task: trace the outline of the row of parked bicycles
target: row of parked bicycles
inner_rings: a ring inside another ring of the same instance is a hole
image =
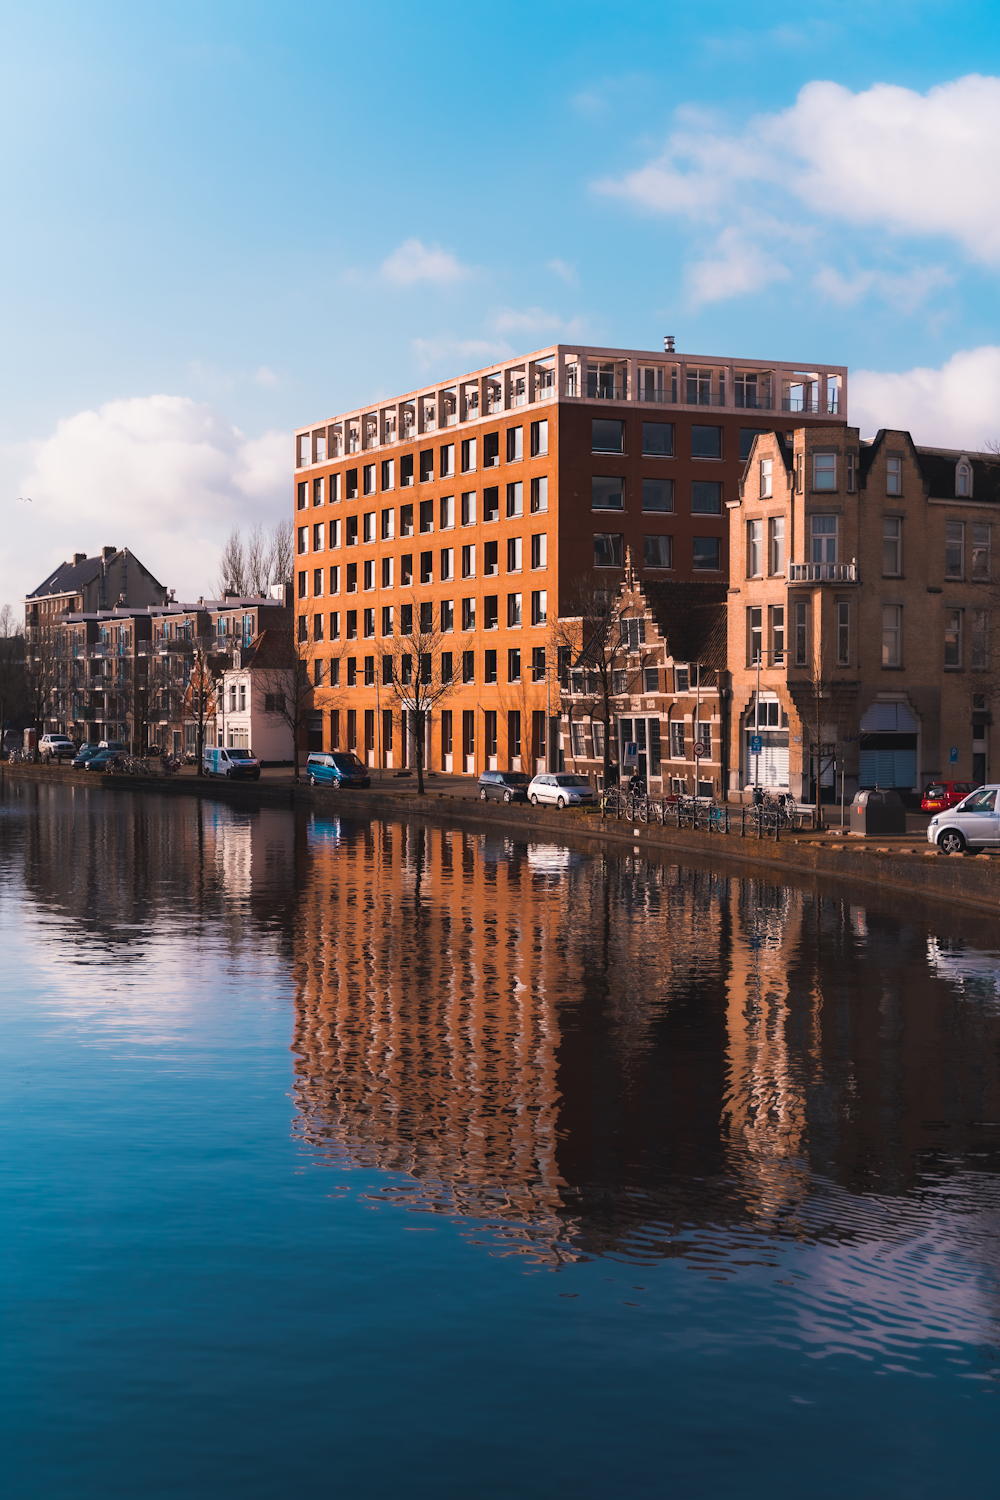
[[[602,816],[628,820],[644,824],[653,823],[669,827],[698,829],[729,834],[736,826],[742,835],[779,838],[782,831],[794,826],[795,804],[789,796],[767,792],[756,793],[752,803],[736,808],[709,797],[701,797],[683,793],[652,797],[641,782],[635,781],[627,786],[610,788],[602,797]]]

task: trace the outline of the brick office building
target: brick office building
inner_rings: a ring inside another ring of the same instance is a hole
[[[840,791],[839,767],[843,765],[848,800],[860,784],[920,791],[934,778],[986,781],[990,775],[991,627],[995,590],[991,532],[1000,518],[1000,467],[992,456],[915,446],[908,432],[883,430],[872,441],[860,441],[856,427],[797,428],[790,442],[770,433],[755,441],[741,496],[730,504],[732,574],[729,592],[729,662],[732,686],[731,788],[759,782],[814,800],[817,775],[827,798]],[[750,751],[755,731],[762,741],[759,756]]]
[[[314,686],[309,747],[356,749],[368,763],[399,767],[413,760],[412,726],[401,726],[382,684],[388,641],[423,615],[432,620],[457,685],[427,725],[426,763],[432,768],[477,773],[490,765],[536,771],[554,756],[559,687],[553,676],[552,621],[573,612],[577,586],[619,589],[627,547],[649,581],[726,581],[729,569],[727,503],[736,496],[747,453],[757,433],[804,423],[846,424],[846,371],[841,367],[815,368],[659,352],[577,348],[559,345],[303,428],[295,434],[296,630]]]

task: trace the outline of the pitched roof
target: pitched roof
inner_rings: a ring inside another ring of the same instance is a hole
[[[296,659],[292,630],[270,628],[262,631],[256,639],[252,656],[247,664],[250,668],[291,669]]]
[[[669,653],[675,660],[701,663],[717,671],[725,669],[727,654],[727,583],[698,581],[655,582],[643,580],[642,590],[662,638],[666,641]]]
[[[103,564],[103,556],[97,556],[78,563],[62,562],[47,579],[26,597],[33,598],[76,592],[87,586],[101,571]]]
[[[960,499],[963,503],[981,501],[996,503],[1000,500],[1000,458],[991,454],[962,453],[958,450],[950,450],[920,446],[914,448],[928,487],[928,496],[939,499]],[[956,496],[956,471],[958,460],[966,456],[971,464],[973,479],[971,496]]]

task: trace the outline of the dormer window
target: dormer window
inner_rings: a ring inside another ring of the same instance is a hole
[[[971,497],[972,491],[972,475],[971,466],[967,459],[961,458],[956,467],[955,493],[957,497]]]

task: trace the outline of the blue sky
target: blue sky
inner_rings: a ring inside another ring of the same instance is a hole
[[[6,6],[0,59],[2,338],[0,601],[15,600],[72,550],[127,544],[185,597],[209,586],[219,543],[234,521],[277,518],[288,505],[292,428],[341,409],[559,339],[656,348],[667,331],[685,351],[847,363],[853,373],[851,417],[869,431],[877,424],[908,425],[918,440],[977,446],[1000,434],[1000,171],[1000,26],[990,5],[845,3],[806,14],[801,5],[518,3],[484,7],[209,4],[154,8],[113,4]]]

